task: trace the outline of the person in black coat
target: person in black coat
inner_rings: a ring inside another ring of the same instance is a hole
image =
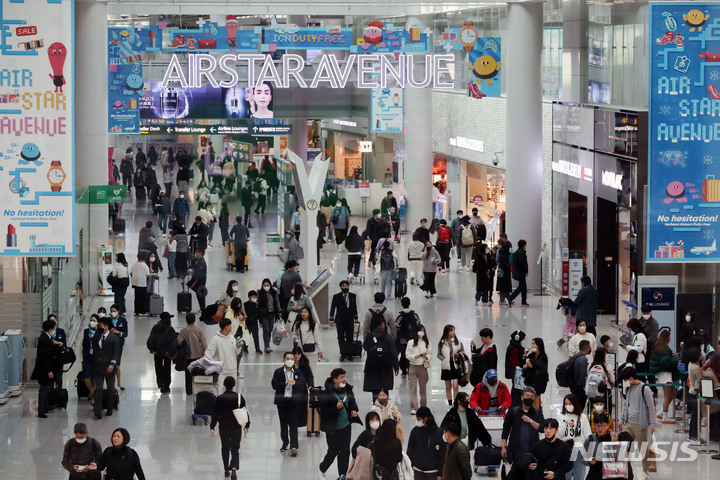
[[[377,432],[381,425],[379,413],[370,410],[366,415],[365,420],[365,430],[358,436],[351,449],[352,458],[357,458],[357,449],[361,446],[370,449],[375,439]]]
[[[197,243],[197,249],[200,249],[204,251],[207,249],[208,240],[209,228],[203,221],[202,217],[196,215],[195,221],[189,231],[188,234],[192,236]]]
[[[467,430],[467,445],[470,450],[474,449],[477,441],[486,446],[492,444],[492,439],[482,421],[474,411],[469,408],[469,395],[465,392],[459,392],[456,396],[453,406],[447,413],[441,423],[441,428],[450,423],[454,423],[459,426],[464,424],[461,421],[461,416],[466,416]],[[465,438],[461,432],[461,439]]]
[[[38,418],[47,418],[46,414],[49,409],[48,395],[54,380],[57,361],[57,350],[53,339],[56,323],[52,320],[45,320],[42,325],[43,331],[38,338],[36,360],[31,379],[37,380],[40,386],[38,394]]]
[[[115,480],[133,480],[135,476],[139,480],[145,480],[145,476],[137,452],[128,446],[130,439],[130,434],[125,428],[116,428],[111,437],[111,442],[112,446],[105,449],[102,455],[97,462],[97,468],[99,471],[106,470],[105,478]]]
[[[340,355],[340,361],[348,360],[353,362],[353,357],[349,350],[354,340],[354,325],[358,318],[358,313],[356,299],[356,295],[349,292],[350,285],[348,281],[344,280],[339,283],[341,291],[333,296],[331,303],[329,319],[331,328],[335,326],[337,331]]]
[[[243,396],[233,391],[237,381],[231,376],[226,376],[223,382],[226,391],[216,398],[210,427],[212,436],[215,437],[215,427],[219,424],[219,430],[221,441],[221,453],[226,477],[230,476],[232,480],[236,480],[239,467],[239,451],[243,428],[246,436],[250,427],[249,413],[246,425],[239,425],[233,412],[235,409],[247,407]]]
[[[171,324],[172,315],[168,312],[162,312],[158,323],[153,326],[146,342],[146,346],[154,358],[156,381],[158,387],[162,393],[170,393],[171,369],[172,362],[168,356],[170,343],[178,336]]]
[[[394,383],[393,373],[398,376],[399,370],[399,364],[395,342],[392,336],[386,332],[385,320],[381,320],[379,324],[371,325],[371,331],[367,335],[363,344],[363,349],[367,352],[364,372],[363,391],[372,393],[373,404],[377,399],[378,393],[382,390],[389,391],[393,389]]]
[[[110,331],[112,320],[107,317],[102,317],[98,319],[98,325],[97,330],[92,340],[92,346],[94,361],[94,365],[95,385],[96,389],[93,403],[95,415],[98,419],[102,418],[103,394],[104,396],[103,383],[104,381],[109,396],[108,407],[106,414],[108,416],[112,416],[112,403],[109,401],[115,397],[115,384],[116,374],[115,370],[119,353],[119,340],[117,336]]]
[[[443,430],[439,428],[429,407],[420,407],[416,412],[417,424],[411,431],[408,442],[407,451],[408,458],[410,459],[415,470],[415,478],[418,480],[434,480],[442,474],[444,463],[445,454],[447,447],[443,439]]]
[[[337,456],[338,476],[344,476],[347,472],[350,454],[351,428],[351,423],[360,423],[358,416],[358,406],[353,391],[353,386],[346,384],[346,371],[341,368],[332,369],[331,376],[326,379],[325,389],[319,397],[320,421],[320,429],[326,433],[326,438],[328,449],[326,454],[319,466],[320,472],[324,475]]]
[[[530,386],[534,388],[538,397],[545,393],[549,379],[548,368],[548,358],[544,346],[544,342],[542,338],[537,337],[532,339],[530,350],[525,358],[525,363],[522,370],[522,375],[525,379],[525,385]]]
[[[536,461],[534,464],[530,464],[529,468],[532,477],[538,480],[547,479],[563,479],[567,473],[571,470],[573,464],[570,459],[572,448],[569,444],[557,439],[556,435],[559,428],[559,422],[553,418],[548,418],[543,422],[544,438],[533,445],[530,453],[535,457]],[[552,472],[552,476],[548,476],[548,472]]]
[[[487,293],[489,289],[490,282],[488,276],[490,272],[490,267],[488,263],[488,257],[486,252],[489,247],[483,242],[476,243],[474,258],[475,262],[473,268],[476,275],[476,289],[475,298],[476,304],[482,299],[483,305],[487,305],[488,299]]]
[[[282,446],[280,450],[282,453],[286,452],[289,444],[292,457],[297,456],[298,450],[298,427],[297,422],[301,410],[304,415],[307,402],[307,390],[303,374],[295,365],[293,352],[286,352],[283,357],[284,365],[274,371],[271,385],[275,392],[274,403],[277,407],[280,422]]]
[[[498,291],[500,298],[500,302],[504,303],[511,293],[512,289],[511,271],[510,258],[512,246],[511,242],[506,240],[502,243],[497,252],[496,290]]]
[[[375,478],[385,479],[394,479],[398,478],[397,466],[403,459],[403,450],[401,441],[397,437],[397,421],[391,418],[385,420],[377,431],[376,438],[371,447],[372,456],[374,464],[373,469]]]
[[[365,230],[363,233],[363,238],[371,240],[371,246],[369,260],[370,265],[374,267],[375,263],[375,254],[377,243],[381,237],[380,232],[380,220],[381,214],[380,209],[373,209],[372,216],[367,221]]]
[[[533,444],[539,441],[539,432],[543,431],[544,418],[541,412],[533,407],[535,401],[536,393],[532,387],[527,386],[523,389],[522,398],[522,405],[510,409],[505,416],[501,437],[501,454],[503,458],[507,458],[511,464],[517,456],[529,453]]]
[[[595,416],[594,421],[595,434],[589,435],[584,442],[584,451],[588,452],[588,456],[582,460],[584,464],[590,466],[585,480],[603,480],[603,459],[611,460],[613,455],[609,452],[614,450],[616,457],[623,453],[626,459],[628,456],[634,440],[630,433],[624,431],[616,433],[609,429],[609,418],[607,414],[600,414]],[[628,474],[626,478],[630,480],[634,478],[632,467],[632,462],[623,462],[627,467]],[[621,442],[612,448],[602,444],[607,442]],[[626,448],[628,452],[619,452],[619,448]]]
[[[506,300],[506,305],[511,306],[514,299],[519,295],[521,295],[521,302],[522,306],[530,306],[527,302],[527,287],[526,283],[529,270],[528,266],[526,248],[528,243],[522,239],[518,241],[518,250],[513,254],[512,277],[514,280],[518,281],[518,286]]]

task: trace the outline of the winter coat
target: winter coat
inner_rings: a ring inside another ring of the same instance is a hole
[[[447,445],[443,439],[443,430],[439,427],[435,429],[433,433],[430,433],[430,428],[426,426],[416,426],[411,431],[408,442],[407,450],[407,454],[412,463],[413,470],[430,473],[438,472],[438,475],[442,473]]]
[[[448,445],[442,475],[442,480],[471,480],[472,476],[471,460],[468,448],[458,437],[455,441]]]
[[[543,394],[546,390],[549,379],[548,368],[548,361],[547,354],[537,358],[535,353],[531,351],[526,358],[530,360],[532,367],[523,366],[522,376],[525,378],[525,384],[534,388],[538,395]]]
[[[236,346],[236,340],[232,331],[229,335],[224,335],[217,331],[215,335],[211,340],[205,353],[205,355],[213,359],[222,363],[222,370],[220,376],[221,383],[225,377],[230,376],[235,379],[237,378],[237,356],[242,350],[242,343]]]
[[[678,359],[673,354],[669,348],[664,348],[659,355],[652,354],[649,366],[649,373],[657,374],[661,372],[671,372],[675,376],[677,372]]]
[[[514,380],[515,370],[515,366],[522,366],[522,358],[524,354],[524,347],[518,341],[511,339],[506,351],[505,362],[505,379]]]
[[[441,258],[439,254],[435,248],[431,248],[423,251],[421,255],[421,259],[423,263],[423,267],[422,271],[425,272],[432,273],[437,272],[438,265],[441,263]]]
[[[471,450],[475,448],[475,444],[479,441],[483,445],[488,445],[492,443],[491,435],[489,434],[482,421],[475,412],[468,408],[465,412],[466,413],[468,428],[467,446]],[[457,407],[453,407],[446,414],[440,425],[441,428],[451,422],[459,426],[461,425],[460,414],[457,409]]]
[[[490,389],[486,382],[488,378],[484,377],[482,382],[476,385],[469,399],[469,405],[471,409],[480,408],[480,410],[491,410],[502,406],[505,412],[506,412],[510,409],[512,401],[510,392],[506,384],[498,379],[498,383],[496,391],[497,407],[493,406],[491,400]],[[480,415],[487,415],[484,413],[480,413]]]
[[[595,327],[597,322],[597,290],[592,285],[588,285],[582,287],[574,301],[577,305],[576,316],[577,320],[585,320],[588,327]]]
[[[489,267],[487,255],[478,248],[476,248],[474,258],[475,259],[474,268],[476,275],[476,292],[483,292],[488,290],[489,283],[488,274]]]
[[[369,392],[383,390],[392,390],[394,385],[394,375],[399,369],[398,357],[395,342],[392,336],[380,328],[368,333],[362,346],[366,352],[370,352],[372,344],[376,341],[382,344],[382,349],[383,353],[382,362],[376,364],[370,359],[366,359],[364,371],[363,391]]]
[[[335,394],[334,383],[332,377],[328,377],[325,382],[325,390],[319,395],[320,425],[320,429],[324,432],[335,432],[338,416],[338,411],[337,406],[338,400]],[[348,417],[351,418],[351,412],[358,412],[358,406],[353,391],[353,386],[347,383],[343,392],[338,393],[342,397],[347,396],[347,400],[344,404],[344,408],[346,408],[348,413]]]
[[[510,244],[507,242],[501,246],[498,252],[497,273],[496,290],[500,292],[508,293],[512,291],[512,287],[510,263]],[[502,275],[500,272],[502,269]]]

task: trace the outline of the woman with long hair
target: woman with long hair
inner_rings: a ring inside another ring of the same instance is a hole
[[[221,237],[223,245],[225,245],[229,239],[229,217],[230,215],[229,208],[227,203],[224,199],[221,203],[220,213],[218,220],[219,226],[221,233]]]
[[[311,308],[303,306],[291,328],[293,335],[293,342],[302,348],[303,352],[307,355],[313,375],[315,377],[318,358],[322,355],[323,348],[320,340],[319,329],[317,329],[317,323],[313,316]],[[296,285],[296,290],[300,285]]]
[[[226,478],[230,476],[232,480],[236,480],[239,467],[239,450],[243,429],[246,436],[250,427],[250,419],[249,414],[244,425],[239,425],[233,412],[237,408],[244,409],[246,405],[244,397],[234,391],[236,380],[232,376],[228,376],[222,381],[226,391],[216,398],[210,427],[212,436],[215,437],[215,427],[219,424],[219,430],[221,441],[221,454]]]
[[[177,335],[171,324],[171,315],[164,311],[160,316],[159,321],[152,328],[149,336],[146,342],[146,346],[154,358],[156,381],[158,387],[162,393],[170,393],[171,369],[171,361],[167,356],[168,348],[171,342],[175,339]]]
[[[587,415],[583,412],[578,399],[574,394],[569,394],[564,397],[560,419],[558,417],[559,427],[557,434],[557,439],[568,443],[572,449],[577,448],[579,453],[585,439],[592,434],[590,424]],[[573,461],[573,467],[571,471],[566,474],[566,480],[584,480],[584,472],[585,468],[581,456],[570,459]]]
[[[678,360],[670,346],[671,335],[669,329],[662,329],[658,335],[658,339],[654,347],[650,357],[649,372],[655,375],[657,384],[673,384],[673,378],[678,378],[677,368]],[[662,419],[663,423],[675,423],[675,419],[668,415],[669,406],[673,403],[676,395],[676,388],[672,385],[667,385],[662,387],[663,391],[663,401],[662,412],[658,412],[657,417]]]
[[[419,323],[412,340],[408,343],[405,355],[409,362],[409,386],[410,392],[411,414],[415,414],[419,406],[423,407],[427,407],[427,385],[429,378],[428,372],[432,355],[430,344],[424,325]],[[420,401],[418,406],[418,386],[419,387]]]
[[[243,343],[243,347],[237,355],[238,371],[240,362],[244,353],[248,351],[247,346],[251,340],[251,335],[246,323],[246,318],[247,318],[241,298],[236,297],[231,300],[230,307],[225,312],[224,317],[230,319],[232,326],[232,334],[235,339],[241,338]],[[239,374],[240,379],[244,377]]]
[[[270,345],[271,335],[275,320],[280,318],[281,312],[280,302],[277,291],[273,288],[271,280],[268,278],[263,279],[261,289],[258,290],[258,306],[260,317],[259,316],[260,323],[259,324],[263,331],[264,352],[268,353],[272,352]]]
[[[392,419],[386,419],[381,425],[377,432],[375,440],[372,445],[371,450],[374,463],[373,470],[375,477],[384,480],[398,480],[398,475],[397,465],[402,461],[403,457],[402,445],[396,434],[397,428],[397,422]]]
[[[438,344],[437,358],[441,361],[441,378],[445,383],[445,392],[448,405],[452,406],[453,401],[459,390],[458,380],[463,375],[464,367],[461,362],[464,362],[464,349],[463,345],[456,336],[454,325],[449,324],[444,327],[442,336]]]
[[[358,437],[352,446],[351,451],[353,459],[357,457],[357,448],[361,446],[369,449],[373,444],[378,431],[381,425],[380,418],[377,412],[373,411],[369,411],[366,415],[365,420],[365,429]]]
[[[358,277],[360,270],[360,264],[363,258],[364,246],[364,241],[358,232],[358,227],[354,224],[350,229],[350,231],[345,240],[345,247],[348,253],[348,259],[347,263],[348,277],[351,282],[353,277]]]
[[[127,289],[129,285],[129,276],[128,263],[123,252],[118,252],[115,257],[115,263],[113,266],[113,275],[115,279],[114,285],[112,286],[114,297],[114,304],[118,306],[120,310],[120,313],[124,315],[126,312],[125,297]]]
[[[541,404],[540,397],[546,390],[549,379],[548,368],[548,357],[545,351],[543,338],[537,337],[532,339],[530,348],[526,353],[525,358],[525,362],[522,368],[522,375],[525,379],[525,385],[533,387],[536,391],[535,404],[535,408],[539,409]]]
[[[608,389],[604,392],[600,392],[602,397],[605,397],[605,402],[608,411],[612,411],[612,387],[615,383],[615,376],[613,370],[607,362],[607,351],[604,347],[600,347],[594,352],[593,359],[589,367],[590,370],[597,366],[597,370],[602,369],[605,384]]]
[[[407,449],[407,454],[413,466],[415,480],[435,480],[441,476],[446,446],[443,437],[443,431],[439,427],[430,409],[423,405],[416,412],[417,425],[410,432]]]
[[[105,478],[116,480],[133,480],[136,476],[138,480],[145,480],[145,476],[137,452],[128,446],[130,439],[130,433],[124,428],[116,428],[111,435],[111,446],[106,448],[97,462],[97,471],[106,470]]]
[[[217,303],[222,305],[227,308],[230,307],[232,301],[236,296],[239,289],[238,281],[234,280],[230,280],[227,285],[226,290],[222,292],[217,302]]]
[[[302,285],[298,283],[293,288],[291,292],[291,296],[288,302],[287,309],[288,313],[288,321],[294,323],[302,308],[308,307],[312,311],[314,306],[309,296],[306,294]]]

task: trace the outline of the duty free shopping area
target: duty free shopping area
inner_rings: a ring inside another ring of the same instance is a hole
[[[0,8],[0,185],[8,185],[2,194],[0,260],[0,473],[2,479],[259,478],[420,480],[495,477],[536,479],[709,478],[718,455],[720,363],[715,301],[720,180],[716,178],[715,153],[720,7],[714,3],[581,2],[320,2],[239,3],[54,0],[2,0]]]

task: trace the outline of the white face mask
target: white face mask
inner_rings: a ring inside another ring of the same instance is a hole
[[[422,228],[426,228],[427,227],[427,223],[423,222],[424,223],[421,223]]]
[[[337,203],[336,206],[338,208],[339,208],[343,205],[341,203]]]
[[[598,413],[602,413],[604,409],[604,405],[595,405],[594,408],[595,412]]]
[[[93,330],[95,330],[97,327],[98,323],[93,321],[89,323],[89,328]]]
[[[445,434],[443,434],[443,438],[442,436],[444,442],[446,443],[450,443],[448,439]]]
[[[118,311],[111,311],[110,313],[113,318],[118,317],[119,313]]]
[[[370,422],[370,428],[376,430],[380,427],[380,422],[376,421],[372,421],[374,422]]]
[[[284,363],[285,366],[289,368],[293,366],[294,366],[294,360],[285,360]]]
[[[251,302],[256,303],[257,303],[258,300],[257,297],[254,297],[250,299]]]
[[[685,315],[687,316],[685,318],[686,322],[690,322],[692,319],[693,318],[689,315]]]
[[[579,326],[578,328],[578,332],[582,334],[584,334],[586,331],[586,326]]]
[[[643,313],[642,318],[646,320],[650,318],[652,316],[649,314],[644,314]]]
[[[418,420],[416,423],[416,426],[419,427],[424,427],[425,425],[422,421]]]
[[[154,262],[156,259],[156,257],[152,256],[150,258],[150,262]]]
[[[86,442],[87,441],[87,437],[80,439],[77,438],[75,439],[78,444],[82,444]]]
[[[628,388],[630,385],[630,381],[628,380],[623,380],[623,386],[624,388]]]
[[[232,286],[232,291],[237,292],[239,288],[237,285],[233,285],[235,286]]]
[[[535,353],[537,353],[537,349],[536,347],[532,347],[530,350],[530,352]]]
[[[267,292],[269,292],[271,288],[270,286],[263,286],[263,290]]]
[[[341,389],[346,387],[346,382],[343,382],[338,385]]]
[[[608,349],[609,349],[613,348],[614,344],[613,342],[609,342],[608,345]]]
[[[565,405],[565,408],[566,412],[571,413],[574,411],[574,406],[572,405]]]
[[[420,338],[424,337],[425,333],[422,331],[418,331],[417,334],[419,338]]]
[[[184,194],[180,194],[179,197],[179,198],[183,199],[181,198],[184,198]]]
[[[106,314],[101,312],[102,313],[98,313],[98,317],[103,318],[107,315]]]

